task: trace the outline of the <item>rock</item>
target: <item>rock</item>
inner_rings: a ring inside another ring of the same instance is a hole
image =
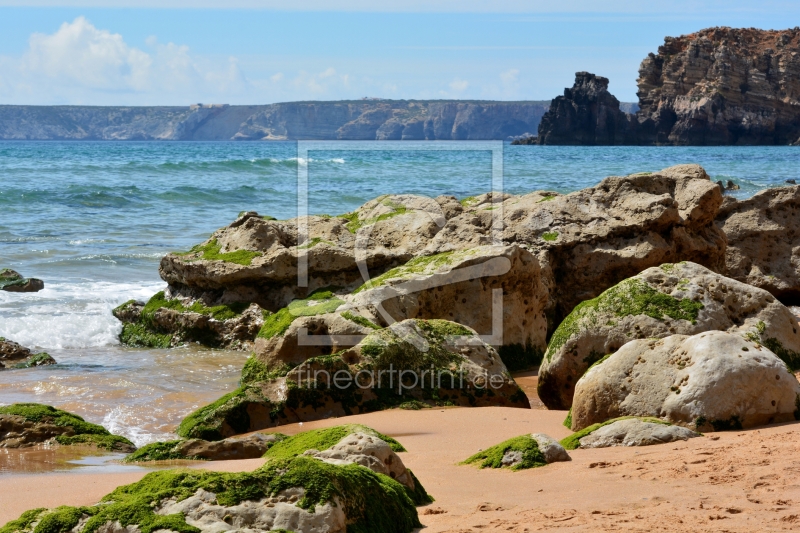
[[[538,128],[537,144],[548,145],[609,145],[636,144],[631,124],[635,117],[620,110],[620,102],[608,92],[609,79],[586,72],[576,72],[573,88],[564,90],[564,95],[552,100],[549,111],[544,114]]]
[[[548,435],[540,433],[531,434],[531,438],[537,442],[539,450],[543,455],[547,463],[571,461],[571,457],[560,443]]]
[[[249,349],[264,320],[262,310],[258,305],[245,302],[236,302],[208,307],[203,301],[177,297],[169,298],[165,292],[159,292],[150,299],[147,304],[131,300],[114,309],[113,313],[124,325],[119,339],[124,345],[160,348],[166,348],[192,342],[198,342],[207,346]]]
[[[356,313],[381,326],[411,318],[429,319],[444,318],[471,328],[483,335],[498,337],[491,343],[497,346],[504,363],[512,371],[533,367],[539,363],[546,346],[547,323],[545,313],[549,300],[537,258],[526,250],[516,245],[506,246],[483,246],[462,251],[448,252],[414,259],[408,263],[371,280],[344,298]],[[496,298],[502,294],[502,303]]]
[[[44,288],[44,281],[34,278],[25,278],[16,271],[9,269],[0,269],[0,290],[11,292],[38,292]]]
[[[242,437],[233,437],[219,441],[211,442],[198,439],[191,439],[183,442],[177,446],[175,450],[178,454],[188,457],[196,457],[213,461],[220,460],[251,459],[261,457],[271,445],[279,439],[277,436],[257,433]]]
[[[462,464],[474,464],[482,468],[507,468],[515,471],[544,466],[549,463],[563,461],[571,461],[570,456],[561,444],[545,434],[528,434],[513,438],[481,451],[465,460]]]
[[[510,376],[497,351],[481,341],[474,330],[443,320],[413,320],[399,322],[371,333],[354,347],[332,355],[310,359],[288,371],[279,372],[251,358],[245,370],[250,376],[263,376],[263,382],[254,377],[244,381],[242,388],[187,416],[180,426],[177,433],[184,437],[217,440],[234,435],[290,423],[356,414],[407,405],[418,407],[428,405],[497,406],[531,408],[528,399]]]
[[[793,370],[800,369],[800,327],[793,313],[766,291],[717,274],[695,263],[683,262],[652,267],[606,291],[595,299],[583,302],[562,322],[552,337],[538,374],[538,391],[540,399],[551,409],[567,409],[571,406],[575,383],[591,365],[633,339],[660,338],[676,334],[692,335],[711,330],[729,331],[750,336],[770,348]]]
[[[692,336],[674,335],[661,339],[646,339],[630,341],[601,363],[590,368],[577,383],[571,415],[573,432],[597,423],[623,416],[653,417],[700,431],[746,428],[766,424],[796,420],[797,406],[800,402],[800,385],[785,363],[763,345],[733,333],[712,331]]]
[[[308,450],[303,454],[331,464],[341,465],[352,464],[359,464],[377,473],[387,475],[412,491],[415,490],[414,478],[406,468],[401,459],[386,442],[375,436],[357,432],[344,437],[340,442],[324,451]]]
[[[579,439],[581,448],[600,448],[618,446],[644,446],[667,443],[699,437],[700,434],[682,426],[664,424],[645,421],[635,418],[618,420],[610,424],[605,425]]]
[[[0,370],[5,369],[15,369],[57,364],[55,360],[47,353],[43,353],[33,354],[29,349],[24,347],[13,341],[0,337]]]
[[[469,207],[464,213],[449,219],[425,250],[424,256],[492,244],[493,217],[502,214],[501,225],[505,242],[527,247],[538,259],[551,295],[547,313],[553,329],[580,302],[596,297],[604,290],[647,268],[667,262],[694,261],[716,271],[724,270],[725,235],[713,223],[723,196],[699,165],[680,165],[655,172],[607,178],[596,186],[566,195],[544,194],[540,191],[519,197],[506,198],[496,209]]]
[[[89,507],[60,507],[56,509],[38,509],[25,513],[21,519],[9,523],[5,529],[8,533],[20,533],[56,524],[60,531],[81,531],[89,520],[101,533],[130,533],[151,528],[155,531],[191,531],[193,527],[203,533],[220,533],[226,531],[247,531],[252,532],[291,531],[299,533],[344,533],[348,531],[383,531],[387,533],[410,533],[421,526],[415,506],[417,495],[399,483],[362,467],[332,465],[310,457],[300,456],[268,463],[254,472],[224,473],[196,470],[165,470],[148,473],[140,482],[120,487],[103,498],[99,504]]]
[[[137,448],[127,439],[110,433],[101,426],[86,422],[79,416],[44,405],[31,403],[18,403],[0,408],[0,448],[19,448],[45,444],[78,445],[90,445],[109,450],[127,453],[132,452]]]
[[[716,219],[716,226],[727,235],[728,245],[725,255],[727,275],[742,282],[767,290],[786,303],[800,301],[800,256],[800,186],[786,186],[760,191],[747,200],[728,200],[722,206]]]

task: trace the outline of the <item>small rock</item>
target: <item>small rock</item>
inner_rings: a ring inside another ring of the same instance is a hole
[[[667,443],[701,436],[700,434],[684,427],[644,421],[639,419],[627,419],[617,421],[602,427],[580,439],[581,448],[600,448],[616,446],[643,446]]]
[[[252,459],[262,457],[272,444],[279,439],[275,434],[266,434],[256,433],[251,435],[240,437],[233,437],[218,441],[207,441],[199,439],[190,439],[181,443],[175,448],[176,452],[187,457],[200,457],[210,461],[225,460]]]
[[[786,182],[785,183],[794,185],[795,184],[797,183],[795,179],[788,179],[784,181]]]
[[[44,281],[34,278],[25,278],[16,271],[9,269],[2,269],[0,272],[0,289],[9,292],[38,292],[44,288]]]
[[[566,461],[571,461],[571,458],[565,448],[557,441],[548,435],[540,433],[535,433],[530,436],[537,442],[540,451],[543,455],[547,463]]]

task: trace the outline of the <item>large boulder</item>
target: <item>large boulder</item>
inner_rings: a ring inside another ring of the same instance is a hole
[[[660,339],[633,340],[588,370],[576,385],[571,417],[573,431],[622,416],[639,416],[654,417],[701,431],[745,428],[760,425],[800,419],[800,384],[784,362],[762,344],[739,334],[711,331],[692,336],[675,335]]]
[[[656,172],[606,178],[596,186],[564,195],[536,193],[504,199],[502,203],[470,209],[450,219],[429,245],[424,255],[492,244],[493,229],[501,228],[504,241],[526,246],[538,257],[550,287],[551,301],[549,314],[554,327],[579,303],[597,296],[606,289],[646,269],[666,262],[693,261],[716,271],[724,271],[725,236],[713,223],[722,199],[722,193],[699,165],[679,165]],[[498,212],[502,216],[500,225],[494,222]]]
[[[731,197],[726,198],[716,219],[716,225],[726,234],[728,242],[725,258],[727,275],[740,281],[766,290],[786,303],[800,304],[800,186],[796,185],[762,190],[746,200],[737,200]]]
[[[30,403],[20,403],[0,407],[0,448],[23,448],[46,443],[66,445],[86,445],[121,452],[133,452],[136,448],[128,439],[110,433],[104,427],[89,423],[79,416],[45,405]]]
[[[466,250],[454,251],[416,258],[369,281],[345,299],[354,312],[368,318],[370,322],[384,326],[407,319],[444,319],[462,324],[488,337],[493,336],[492,344],[496,345],[505,364],[511,371],[538,365],[546,345],[547,322],[545,312],[549,302],[549,296],[537,258],[519,245],[501,246],[486,245]]]
[[[13,341],[0,337],[0,370],[9,369],[29,368],[40,366],[53,365],[57,362],[48,354],[43,352],[35,354],[31,352],[28,348],[24,347]]]
[[[410,319],[372,332],[354,347],[331,355],[310,359],[290,370],[279,372],[251,358],[244,369],[251,378],[235,391],[190,415],[181,424],[177,432],[183,437],[217,440],[237,434],[285,424],[368,412],[400,406],[420,407],[428,405],[499,406],[530,408],[528,399],[511,377],[496,350],[482,341],[474,330],[448,321]]]
[[[12,269],[0,269],[0,290],[11,292],[38,292],[44,288],[44,282],[36,278],[25,278],[20,274]]]
[[[633,339],[660,338],[675,334],[690,335],[715,330],[736,332],[751,336],[771,349],[793,370],[800,370],[800,328],[796,317],[769,292],[723,276],[691,261],[650,268],[612,287],[596,298],[581,303],[563,321],[552,336],[539,372],[538,389],[539,397],[550,409],[568,409],[572,404],[575,383],[591,365]]]
[[[306,456],[295,457],[271,462],[253,472],[229,473],[179,469],[152,472],[136,483],[119,487],[92,507],[63,506],[55,509],[37,509],[27,512],[4,527],[7,533],[20,533],[32,531],[59,531],[121,533],[136,531],[198,531],[204,533],[218,533],[226,531],[321,533],[344,533],[348,531],[379,531],[387,533],[410,533],[421,526],[415,506],[417,495],[391,478],[356,464],[339,466]]]

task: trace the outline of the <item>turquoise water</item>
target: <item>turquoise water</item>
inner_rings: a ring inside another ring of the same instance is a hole
[[[1,142],[0,147],[0,265],[46,280],[45,291],[28,295],[0,292],[0,335],[48,351],[61,363],[57,367],[0,373],[0,402],[39,401],[67,406],[143,442],[168,434],[178,419],[194,407],[211,400],[234,387],[245,354],[193,349],[163,351],[126,349],[118,346],[119,323],[109,314],[113,307],[130,298],[146,299],[164,286],[157,273],[159,258],[168,251],[187,249],[234,219],[241,210],[253,210],[283,219],[296,215],[298,155],[296,143]],[[372,198],[384,193],[447,194],[463,197],[489,191],[492,183],[492,146],[484,143],[351,143],[338,151],[321,142],[299,163],[308,169],[310,213],[346,213]],[[800,178],[800,149],[793,147],[547,147],[506,145],[502,145],[504,191],[517,194],[540,189],[568,192],[594,185],[606,176],[657,170],[677,163],[700,163],[714,179],[731,180],[742,186],[736,194],[744,198],[761,189]],[[405,151],[379,150],[399,146]]]

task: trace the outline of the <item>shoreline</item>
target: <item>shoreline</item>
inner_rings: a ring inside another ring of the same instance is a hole
[[[526,531],[565,527],[579,531],[701,531],[724,529],[728,531],[783,530],[800,523],[800,487],[792,475],[796,461],[785,461],[800,451],[800,424],[773,425],[749,430],[717,433],[683,442],[645,447],[574,450],[571,461],[523,471],[485,470],[456,464],[481,449],[526,432],[544,432],[559,440],[571,432],[561,424],[567,412],[494,407],[430,409],[418,411],[393,410],[277,427],[277,431],[288,434],[346,423],[362,423],[398,439],[409,451],[400,455],[406,465],[416,473],[436,502],[418,509],[425,533]],[[136,482],[145,472],[120,474],[65,473],[37,475],[8,475],[0,478],[0,524],[17,518],[23,511],[40,506],[89,505],[122,484]],[[250,471],[263,464],[261,459],[202,463],[190,467],[224,471]]]

